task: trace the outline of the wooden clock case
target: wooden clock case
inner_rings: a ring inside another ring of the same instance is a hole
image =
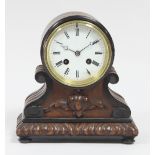
[[[114,57],[114,47],[112,39],[110,35],[103,25],[101,24],[92,17],[86,14],[80,13],[75,13],[63,14],[55,19],[49,24],[42,40],[41,49],[41,53],[42,65],[40,65],[36,68],[35,77],[36,81],[44,85],[37,91],[28,96],[25,101],[25,106],[23,112],[18,116],[17,121],[17,127],[16,132],[19,137],[19,140],[24,143],[29,142],[119,142],[126,143],[130,144],[134,142],[134,138],[138,135],[138,130],[131,117],[131,110],[127,105],[123,97],[118,94],[109,88],[108,85],[109,83],[114,84],[118,82],[119,78],[114,68],[112,65]],[[74,88],[63,85],[56,81],[49,73],[45,65],[43,57],[43,47],[49,35],[56,27],[65,22],[77,19],[91,22],[95,24],[102,29],[109,39],[111,44],[113,54],[111,64],[104,77],[94,84],[90,86],[83,88]]]

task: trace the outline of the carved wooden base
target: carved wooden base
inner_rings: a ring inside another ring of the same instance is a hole
[[[131,118],[131,111],[126,103],[124,98],[115,92],[111,90],[108,86],[109,82],[113,84],[118,82],[118,76],[115,71],[113,67],[112,67],[102,81],[91,88],[83,89],[73,89],[69,87],[65,87],[57,83],[49,77],[43,65],[37,67],[35,76],[36,80],[40,83],[44,83],[43,87],[37,91],[28,96],[25,101],[25,106],[22,114],[18,117],[17,128],[16,132],[19,137],[21,142],[49,142],[53,141],[66,142],[102,142],[107,141],[129,143],[133,143],[134,137],[138,135],[138,130]]]
[[[16,131],[18,137],[19,135],[21,143],[22,142],[48,142],[52,141],[56,142],[57,141],[62,142],[66,141],[71,142],[71,141],[78,142],[101,142],[106,141],[106,142],[110,141],[114,142],[133,143],[134,141],[134,137],[138,135],[138,130],[133,121],[130,123],[23,123],[22,120],[18,120],[17,130]]]

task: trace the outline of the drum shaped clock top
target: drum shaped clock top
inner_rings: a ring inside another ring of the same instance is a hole
[[[73,87],[84,87],[93,84],[101,79],[106,73],[109,68],[110,68],[113,61],[114,53],[114,48],[112,40],[107,30],[97,21],[89,18],[85,16],[73,16],[71,17],[67,17],[59,21],[49,29],[45,35],[42,43],[41,54],[43,63],[47,70],[49,74],[49,76],[53,78],[59,82],[65,85]]]
[[[125,143],[133,143],[135,138],[138,134],[138,130],[131,117],[131,111],[123,97],[112,90],[108,86],[109,83],[114,84],[118,82],[119,78],[115,70],[112,66],[114,57],[114,47],[112,39],[105,27],[93,17],[87,14],[78,12],[69,12],[61,15],[54,19],[47,27],[43,36],[41,47],[41,55],[42,65],[37,66],[35,76],[36,81],[40,83],[44,83],[42,87],[37,91],[31,94],[26,98],[24,110],[19,116],[17,120],[17,128],[16,132],[19,137],[21,142],[68,141],[92,142],[113,141],[117,141]]]

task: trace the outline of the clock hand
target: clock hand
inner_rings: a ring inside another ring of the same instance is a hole
[[[91,41],[91,45],[93,45],[99,42],[101,40],[99,39],[96,40],[92,42]]]
[[[68,48],[68,50],[75,53],[76,52]]]
[[[68,46],[61,45],[61,46],[64,50],[68,50],[75,53],[75,51],[69,48],[68,47]]]
[[[64,50],[68,50],[68,46],[62,45],[61,46]]]
[[[91,44],[91,42],[81,50],[79,52],[83,51],[84,50],[90,46]]]
[[[91,42],[81,50],[78,52],[82,53],[80,52],[84,50],[87,48],[91,45],[93,45],[99,42],[101,40],[98,39],[96,40],[92,42]]]

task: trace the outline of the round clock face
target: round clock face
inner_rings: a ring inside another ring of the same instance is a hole
[[[107,70],[111,62],[112,51],[110,43],[105,33],[98,27],[90,22],[78,20],[73,20],[75,21],[70,21],[60,25],[52,31],[48,38],[44,47],[44,61],[47,68],[51,76],[59,82],[65,85],[76,87],[84,87],[92,84],[96,82],[103,77]]]

